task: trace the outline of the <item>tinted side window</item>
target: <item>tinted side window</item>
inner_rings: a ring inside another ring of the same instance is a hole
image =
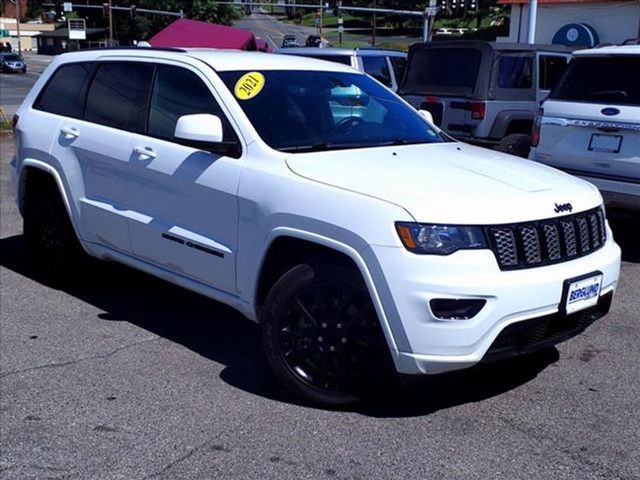
[[[347,55],[304,55],[316,59],[334,62],[339,63],[346,65],[351,66],[351,57]]]
[[[93,65],[89,63],[75,63],[61,66],[53,75],[47,84],[36,102],[35,108],[56,114],[71,117],[80,117],[83,109],[83,103],[86,90],[86,86],[89,80]]]
[[[386,57],[367,57],[362,57],[363,64],[365,72],[370,75],[374,78],[382,83],[387,86],[391,86],[391,81],[389,69],[386,59]]]
[[[173,139],[175,128],[178,118],[184,115],[206,113],[216,115],[221,119],[223,126],[223,140],[232,141],[236,139],[235,135],[223,112],[207,87],[196,74],[183,68],[164,65],[160,65],[157,70],[150,107],[148,127],[147,131],[149,135],[167,139]]]
[[[402,79],[406,66],[407,62],[406,58],[400,57],[389,57],[391,61],[394,71],[396,78],[396,80],[399,84]]]
[[[561,77],[566,68],[567,62],[567,58],[561,56],[549,55],[543,55],[539,57],[539,89],[548,90],[552,89]]]
[[[518,57],[514,56],[510,57],[505,56],[500,59],[498,75],[498,87],[508,89],[528,89],[532,87],[532,63],[530,57]]]
[[[86,120],[104,125],[140,133],[144,131],[151,80],[154,65],[141,63],[104,63],[99,66],[89,89],[84,116]]]

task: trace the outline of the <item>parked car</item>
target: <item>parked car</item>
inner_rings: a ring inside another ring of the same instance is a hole
[[[544,348],[577,334],[609,310],[619,276],[620,252],[607,225],[600,192],[590,184],[546,166],[450,140],[392,92],[363,73],[337,63],[252,52],[139,48],[67,53],[54,58],[14,116],[16,152],[11,168],[18,206],[23,217],[26,255],[43,280],[91,282],[91,272],[76,270],[85,253],[129,265],[229,305],[261,324],[264,350],[276,377],[295,394],[314,402],[341,404],[352,402],[392,371],[407,375],[424,375],[466,368],[483,361]],[[357,91],[358,116],[341,117],[345,105],[333,96]]]
[[[456,30],[458,29],[450,28],[439,28],[434,31],[435,36],[451,36],[457,34]]]
[[[396,91],[405,69],[407,53],[401,51],[375,48],[358,48],[354,49],[340,48],[327,48],[321,49],[300,47],[296,48],[278,49],[277,53],[310,57],[344,64],[365,72],[391,89]]]
[[[502,151],[524,157],[528,156],[534,117],[540,104],[563,73],[570,56],[570,49],[565,46],[512,44],[477,41],[454,41],[412,45],[409,51],[406,75],[398,92],[416,108],[427,110],[431,112],[437,125],[449,134],[460,140],[483,146],[494,147]]]
[[[321,47],[322,45],[322,40],[320,36],[316,35],[309,35],[306,40],[305,45],[308,47]]]
[[[0,53],[0,70],[3,72],[17,72],[26,73],[27,69],[27,65],[22,56],[14,53]]]
[[[265,53],[269,53],[273,52],[273,50],[269,45],[267,41],[258,37],[255,38],[257,52],[258,51],[265,52]]]
[[[599,187],[609,204],[640,210],[640,46],[614,46],[576,52],[565,75],[544,102],[537,118],[530,158],[550,165],[586,179]]]
[[[283,37],[282,48],[295,47],[299,47],[300,45],[295,35],[286,35]]]

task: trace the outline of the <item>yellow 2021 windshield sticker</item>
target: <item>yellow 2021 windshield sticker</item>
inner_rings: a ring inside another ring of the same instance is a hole
[[[248,100],[253,98],[259,94],[263,87],[265,82],[264,75],[258,72],[249,72],[241,77],[237,82],[234,89],[235,96],[240,100]]]

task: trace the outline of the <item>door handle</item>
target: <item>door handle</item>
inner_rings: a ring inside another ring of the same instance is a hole
[[[68,139],[77,138],[80,134],[80,133],[76,128],[72,127],[63,127],[59,130],[66,136],[64,137]]]
[[[156,158],[157,154],[152,148],[148,147],[134,147],[134,152],[141,156],[144,156],[148,158]]]

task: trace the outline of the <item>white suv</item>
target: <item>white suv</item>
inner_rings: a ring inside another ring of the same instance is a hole
[[[588,180],[600,188],[608,204],[640,210],[640,46],[618,46],[576,52],[566,73],[544,103],[536,121],[533,138],[534,146],[530,152],[530,158],[553,166]]]
[[[294,392],[311,401],[338,404],[354,401],[389,367],[402,374],[431,374],[469,367],[481,361],[543,348],[575,335],[608,311],[619,276],[620,252],[607,225],[599,191],[587,182],[532,162],[449,140],[399,97],[368,76],[347,66],[298,57],[226,51],[135,49],[76,52],[58,56],[36,83],[15,117],[16,158],[13,162],[18,205],[24,218],[24,235],[31,257],[45,279],[61,281],[72,273],[84,253],[129,265],[225,303],[262,324],[265,354],[278,379]]]

